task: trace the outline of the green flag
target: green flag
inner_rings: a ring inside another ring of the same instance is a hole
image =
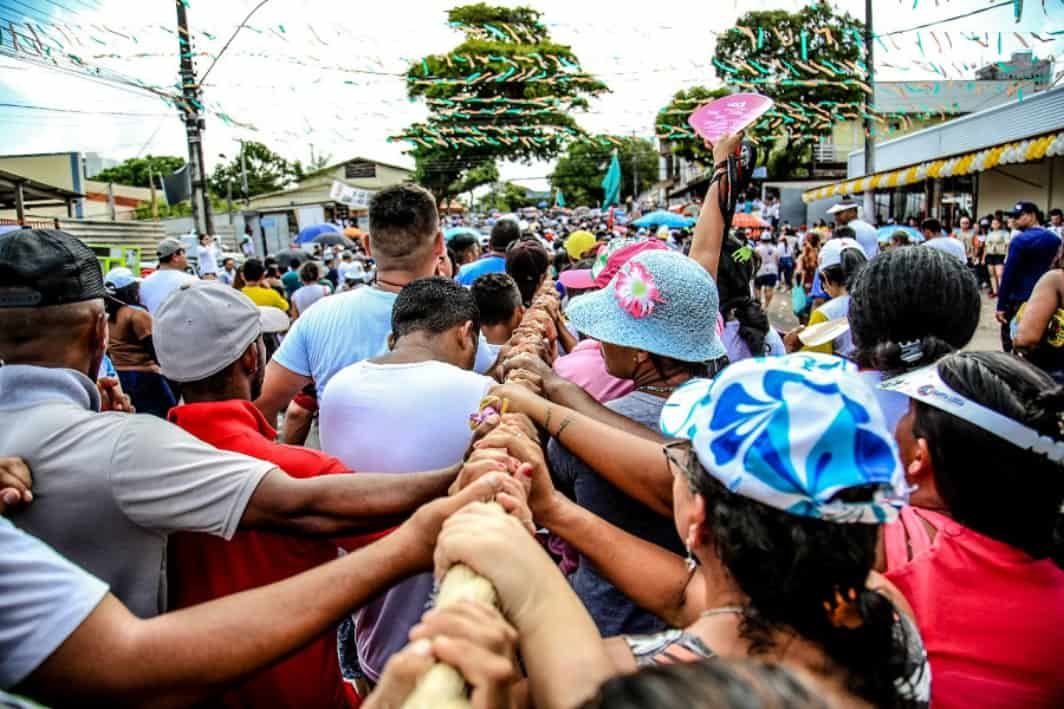
[[[562,190],[559,189],[556,194],[555,202],[555,206],[563,209],[566,205],[565,199]]]
[[[606,207],[620,202],[621,175],[621,169],[616,150],[614,150],[610,164],[606,174],[601,184],[605,192],[602,207]]]

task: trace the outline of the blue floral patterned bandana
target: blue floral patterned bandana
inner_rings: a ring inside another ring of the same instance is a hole
[[[665,403],[659,425],[666,436],[690,440],[703,468],[732,491],[788,513],[843,523],[881,524],[895,519],[898,508],[907,502],[907,489],[895,441],[887,426],[873,391],[861,379],[854,364],[837,357],[813,353],[800,353],[779,357],[748,359],[729,366],[713,380],[695,379],[678,389]],[[830,501],[841,491],[864,486],[877,487],[871,502]]]

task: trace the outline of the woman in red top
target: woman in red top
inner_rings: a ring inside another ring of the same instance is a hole
[[[1034,366],[1002,353],[949,354],[936,365],[903,375],[882,385],[912,397],[909,411],[899,422],[896,434],[909,483],[914,486],[909,508],[904,509],[898,522],[884,527],[886,574],[911,604],[932,664],[932,707],[1064,707],[1064,674],[1060,670],[1064,647],[1064,559],[1061,546],[1061,506],[1064,501],[1064,390]]]

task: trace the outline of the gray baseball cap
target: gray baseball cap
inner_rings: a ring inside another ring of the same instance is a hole
[[[290,323],[286,313],[275,307],[260,307],[239,291],[226,285],[206,281],[182,286],[166,298],[154,316],[152,339],[163,376],[178,382],[199,381],[220,372],[239,358],[261,333],[286,331]]]
[[[171,255],[185,248],[181,242],[181,241],[175,238],[166,238],[157,245],[157,255],[160,259]]]

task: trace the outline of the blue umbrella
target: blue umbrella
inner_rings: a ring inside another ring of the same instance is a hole
[[[881,242],[889,242],[893,234],[898,231],[903,231],[910,235],[910,240],[916,243],[920,243],[925,240],[924,236],[917,228],[909,226],[896,224],[881,227],[877,229],[877,239]]]
[[[478,231],[470,227],[464,226],[459,226],[448,229],[444,232],[445,241],[449,242],[457,236],[466,235],[470,235],[478,239],[480,235]]]
[[[659,210],[643,216],[631,223],[637,227],[657,227],[663,225],[670,228],[682,228],[691,226],[695,223],[695,219],[663,210]]]
[[[296,244],[301,244],[311,241],[320,234],[330,232],[341,233],[340,228],[330,222],[306,227],[299,232],[295,240]]]

